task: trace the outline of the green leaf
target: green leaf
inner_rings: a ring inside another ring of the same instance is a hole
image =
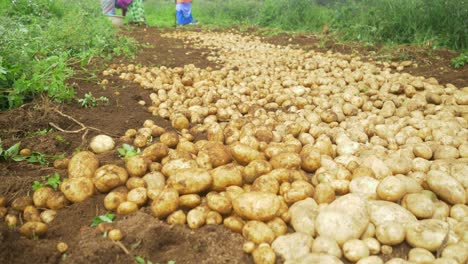
[[[112,223],[115,218],[115,214],[109,213],[107,213],[107,214],[94,217],[92,221],[91,227],[95,227],[99,224],[103,222]]]
[[[170,260],[170,262],[169,260],[167,264],[175,264],[176,262],[172,260]]]
[[[4,155],[5,160],[9,159],[11,157],[18,155],[21,142],[19,142],[17,143],[6,150],[3,155]]]
[[[35,192],[36,191],[41,188],[45,187],[44,184],[43,184],[36,180],[36,182],[35,180],[32,186],[32,188]]]
[[[144,258],[140,256],[136,256],[135,259],[136,262],[142,264],[146,263],[145,262],[145,259]]]

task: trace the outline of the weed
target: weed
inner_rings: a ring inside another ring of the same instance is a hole
[[[137,149],[134,148],[134,146],[127,144],[123,144],[122,147],[117,149],[120,155],[120,157],[124,159],[130,157],[138,155],[141,152],[139,148]]]
[[[54,160],[57,159],[62,158],[65,156],[63,154],[59,155],[47,155],[43,153],[39,152],[33,152],[28,156],[24,156],[19,154],[21,142],[19,142],[15,144],[9,148],[5,150],[2,148],[2,144],[0,140],[0,158],[4,160],[10,160],[10,159],[17,162],[23,161],[27,161],[29,163],[38,163],[44,166],[48,165],[50,160]]]
[[[39,189],[44,187],[49,186],[56,190],[57,190],[59,185],[61,182],[60,176],[56,171],[53,176],[48,175],[46,176],[41,176],[42,182],[36,180],[33,184],[32,189],[35,191]]]
[[[64,145],[68,145],[71,143],[65,139],[60,135],[56,135],[55,140],[60,144]]]
[[[465,66],[465,64],[468,64],[468,53],[464,53],[456,57],[451,60],[451,64],[453,68],[457,69],[461,68]]]
[[[86,93],[83,98],[79,99],[78,101],[82,107],[87,108],[96,107],[98,104],[98,102],[101,102],[105,104],[108,104],[109,100],[107,97],[103,96],[96,98],[93,96],[91,92],[87,93]]]
[[[52,128],[50,129],[44,129],[38,130],[34,132],[27,133],[25,136],[27,138],[32,138],[38,136],[42,136],[47,135],[56,131]]]
[[[106,215],[101,215],[94,217],[90,226],[92,227],[96,227],[99,224],[104,222],[107,223],[112,223],[116,217],[115,214],[109,213],[104,214]]]

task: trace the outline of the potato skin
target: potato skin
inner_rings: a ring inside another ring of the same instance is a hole
[[[48,187],[43,187],[36,190],[33,195],[33,202],[36,207],[42,208],[46,207],[48,197],[54,191],[52,188]]]
[[[95,155],[95,154],[89,151],[81,151],[73,156],[70,160],[68,167],[68,178],[76,178],[81,177],[92,178],[95,172],[99,166],[99,161]]]
[[[29,238],[40,237],[44,236],[47,233],[48,229],[47,225],[41,222],[26,222],[20,229],[20,234]]]
[[[251,241],[257,244],[266,243],[271,244],[275,238],[275,235],[272,229],[266,224],[260,221],[248,221],[243,227],[242,231],[242,235],[249,241]]]
[[[241,171],[236,165],[232,164],[228,164],[219,167],[210,171],[210,174],[213,180],[212,187],[211,189],[215,191],[223,191],[229,186],[241,186],[243,180]]]
[[[269,193],[255,192],[247,192],[239,195],[232,201],[233,205],[234,212],[238,215],[246,219],[252,220],[267,221],[273,219],[276,215],[280,207],[280,202],[277,196],[273,194]]]
[[[55,210],[61,209],[69,205],[70,203],[62,192],[54,191],[48,197],[46,204],[47,208]]]
[[[167,188],[162,191],[159,197],[152,202],[151,206],[151,210],[154,216],[158,218],[163,218],[176,211],[179,205],[179,194],[176,189],[172,188]]]
[[[77,178],[70,178],[66,179],[61,183],[59,187],[60,189],[67,199],[75,203],[81,202],[89,198],[93,195],[94,191],[94,185],[91,179],[83,177]]]
[[[112,164],[108,164],[101,167],[97,169],[93,178],[93,182],[97,190],[101,192],[107,192],[119,186],[124,185],[128,178],[128,172],[123,168]]]
[[[168,185],[178,191],[179,194],[195,194],[207,190],[211,186],[212,182],[212,178],[210,174],[207,170],[203,169],[193,168],[187,169],[181,169],[177,171],[172,175],[169,178],[167,182]]]
[[[148,170],[149,164],[148,160],[141,156],[134,156],[126,159],[125,164],[126,170],[127,168],[128,174],[132,177],[141,177],[146,174],[147,170]]]
[[[144,149],[142,153],[142,157],[147,158],[154,162],[160,162],[163,158],[167,156],[169,152],[169,149],[167,145],[162,143],[156,143],[151,145]]]

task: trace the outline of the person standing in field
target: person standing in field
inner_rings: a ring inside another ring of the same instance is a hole
[[[134,24],[146,24],[146,19],[144,13],[144,7],[143,0],[117,0],[117,4],[122,10],[123,16],[129,17],[128,18],[128,22]]]
[[[193,19],[192,12],[191,3],[192,5],[192,0],[176,0],[176,12],[177,24],[180,25],[194,24],[198,22],[197,21]]]

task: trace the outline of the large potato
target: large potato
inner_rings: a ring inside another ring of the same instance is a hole
[[[232,205],[230,199],[226,197],[214,192],[211,192],[207,194],[206,198],[208,207],[212,210],[225,215],[231,213],[232,209]]]
[[[96,153],[101,153],[112,150],[115,146],[115,142],[114,141],[110,136],[104,135],[97,135],[91,139],[89,146]]]
[[[213,181],[212,186],[212,190],[217,191],[221,191],[225,190],[228,186],[241,186],[243,180],[242,173],[239,167],[233,164],[228,164],[216,168],[210,171],[211,176]]]
[[[105,196],[104,201],[104,206],[107,210],[112,211],[116,210],[121,203],[125,201],[126,201],[127,193],[117,192],[112,191]]]
[[[296,180],[298,181],[294,181],[291,185],[291,188],[283,195],[284,199],[288,204],[303,200],[309,197],[312,197],[314,193],[314,187],[309,183],[303,180]]]
[[[160,190],[164,189],[166,180],[163,174],[157,171],[152,171],[154,172],[147,173],[144,177],[143,175],[143,179],[146,183],[146,186],[148,190]]]
[[[39,222],[28,222],[21,226],[21,227],[19,231],[22,235],[27,237],[30,238],[41,237],[45,235],[47,233],[48,229],[47,225],[43,223]]]
[[[271,176],[267,175],[264,175],[259,177],[253,182],[252,187],[252,191],[265,192],[274,193],[272,194],[277,194],[279,190],[279,184],[277,180]]]
[[[466,204],[466,195],[465,190],[461,184],[447,173],[437,170],[431,170],[427,175],[427,182],[431,190],[439,197],[445,201],[451,204]]]
[[[445,222],[441,220],[433,219],[427,219],[417,222],[413,222],[406,226],[406,241],[413,247],[417,247],[421,248],[426,249],[433,252],[439,249],[444,242],[447,235],[449,231],[449,225]]]
[[[367,199],[371,199],[373,200],[377,199],[377,186],[378,188],[380,182],[374,178],[367,176],[360,176],[362,177],[353,178],[349,185],[349,189],[351,193],[360,194],[363,198]]]
[[[200,151],[204,152],[208,156],[212,166],[214,168],[230,163],[232,161],[232,157],[228,147],[227,147],[222,144],[223,143],[210,141],[203,145],[203,146]]]
[[[30,222],[41,222],[40,214],[38,209],[32,205],[30,205],[25,208],[23,212],[23,217],[25,221]]]
[[[368,201],[368,210],[370,217],[371,222],[376,226],[382,225],[386,222],[397,222],[405,226],[417,220],[415,216],[410,212],[398,204],[386,201]]]
[[[376,227],[376,236],[379,241],[380,242],[385,245],[389,245],[392,246],[397,245],[401,243],[405,240],[405,229],[403,225],[397,222],[387,222]]]
[[[127,170],[129,175],[132,177],[141,177],[146,174],[147,170],[148,170],[149,164],[148,160],[143,157],[139,155],[135,156],[133,156],[126,159],[125,162],[125,166]]]
[[[408,260],[417,263],[433,263],[433,262],[435,259],[434,255],[429,251],[425,249],[421,248],[413,248],[409,251],[408,256]]]
[[[99,166],[99,161],[96,156],[91,152],[87,151],[83,151],[74,155],[71,159],[68,165],[68,177],[71,178],[83,177],[92,178],[95,172]]]
[[[300,167],[302,162],[301,158],[298,153],[290,152],[284,152],[273,156],[270,160],[271,166],[275,169],[281,168],[292,169],[296,169]]]
[[[49,195],[46,203],[47,207],[47,208],[55,210],[61,209],[69,205],[70,203],[62,192],[54,191]]]
[[[262,222],[258,221],[248,221],[243,227],[242,231],[242,235],[249,241],[251,241],[257,244],[266,243],[271,244],[275,238],[275,235],[272,229],[266,224]]]
[[[267,221],[273,219],[276,215],[278,211],[280,206],[280,202],[277,196],[273,194],[269,193],[255,192],[250,192],[246,193],[243,193],[238,196],[232,201],[234,212],[238,215],[244,218],[251,220]]]
[[[93,182],[97,190],[101,192],[107,192],[114,188],[125,184],[128,178],[128,172],[123,168],[112,164],[108,164],[101,167],[97,169],[95,173],[93,178]]]
[[[237,216],[230,216],[226,218],[225,218],[223,222],[224,226],[228,229],[232,231],[237,233],[241,233],[244,225],[245,225],[245,223],[243,219]]]
[[[244,182],[248,183],[252,183],[260,176],[268,173],[272,170],[272,166],[268,161],[264,160],[254,160],[246,166],[243,170],[243,174]]]
[[[43,187],[36,190],[33,195],[33,202],[36,207],[41,208],[45,208],[46,206],[47,200],[50,194],[55,191],[52,188],[48,187]]]
[[[167,156],[169,152],[169,149],[167,145],[162,143],[155,143],[145,148],[142,152],[142,157],[146,158],[154,162],[160,162],[163,158]]]
[[[154,216],[158,218],[163,218],[176,211],[179,205],[179,195],[176,189],[171,188],[167,188],[162,191],[159,197],[153,201],[150,208]]]
[[[60,185],[60,189],[67,199],[75,203],[81,202],[92,196],[94,192],[94,185],[91,179],[83,177],[73,178],[64,179]],[[55,208],[50,208],[53,209]]]
[[[161,171],[166,177],[168,177],[172,175],[181,169],[196,168],[198,167],[197,163],[195,160],[191,159],[174,159],[176,160],[171,160],[166,163],[163,164]]]
[[[311,248],[311,252],[314,253],[320,253],[334,256],[338,258],[342,258],[342,252],[339,246],[336,241],[332,238],[324,236],[319,236],[314,240]]]
[[[311,236],[315,236],[315,219],[318,214],[318,207],[316,202],[311,198],[307,198],[307,199],[294,203],[288,210],[290,217],[290,223],[296,232],[299,232],[307,234]]]
[[[205,206],[199,206],[189,211],[187,215],[187,222],[188,226],[192,229],[196,229],[201,227],[202,226],[206,223],[206,219],[209,211]]]
[[[277,255],[281,256],[283,260],[289,260],[301,258],[309,253],[313,242],[313,238],[305,233],[296,232],[289,234],[280,236],[276,238],[272,244],[272,248]]]
[[[419,219],[424,218],[431,218],[434,213],[434,204],[433,202],[428,196],[421,193],[413,193],[411,194],[405,195],[405,196],[401,202],[401,205],[407,209],[412,213]]]
[[[234,144],[230,146],[231,154],[234,159],[240,164],[245,166],[246,165],[255,160],[265,160],[265,156],[261,153],[254,149],[248,146],[241,143],[234,143]]]
[[[262,245],[258,247],[252,252],[252,256],[255,264],[275,264],[276,262],[276,255],[274,251],[268,246],[266,245]]]
[[[167,185],[177,190],[179,194],[195,194],[207,190],[212,184],[213,180],[210,174],[207,170],[203,169],[189,168],[191,169],[181,169],[174,174],[168,178]]]

